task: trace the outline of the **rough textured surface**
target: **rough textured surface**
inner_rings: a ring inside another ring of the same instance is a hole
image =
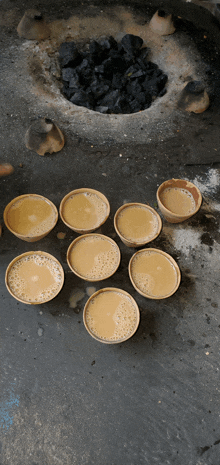
[[[4,276],[7,265],[15,256],[30,249],[30,244],[17,240],[4,226],[1,239],[1,274],[0,348],[1,352],[0,403],[0,463],[7,465],[143,465],[218,465],[220,450],[219,417],[219,360],[220,304],[218,275],[220,246],[219,223],[220,216],[219,113],[219,68],[218,49],[220,41],[219,25],[210,12],[192,4],[166,0],[166,6],[184,19],[186,42],[193,40],[206,68],[208,62],[213,91],[209,109],[201,115],[188,114],[182,119],[173,119],[171,131],[165,134],[164,127],[169,128],[163,118],[154,128],[152,140],[141,135],[147,128],[147,115],[135,136],[133,120],[129,123],[133,136],[123,131],[125,123],[120,120],[123,137],[118,132],[118,119],[113,132],[106,123],[100,137],[89,128],[94,125],[93,116],[78,112],[73,122],[62,105],[51,104],[53,89],[45,86],[45,76],[39,67],[37,43],[33,44],[18,37],[16,27],[27,8],[40,8],[50,22],[62,23],[72,16],[82,18],[95,28],[102,9],[98,3],[49,1],[41,5],[35,1],[1,0],[1,41],[1,162],[9,162],[16,168],[12,176],[0,178],[0,215],[10,199],[27,192],[42,194],[58,205],[65,194],[78,187],[92,187],[106,194],[111,206],[111,215],[100,231],[115,239],[122,252],[121,266],[113,277],[94,286],[79,279],[70,272],[66,260],[67,248],[76,235],[59,220],[53,231],[44,239],[31,245],[31,250],[43,250],[52,254],[63,264],[66,283],[57,298],[47,304],[36,306],[23,305],[9,295],[4,285]],[[147,300],[136,292],[129,281],[127,267],[134,249],[128,249],[114,233],[113,215],[123,202],[135,201],[146,203],[155,208],[157,186],[163,181],[172,177],[189,179],[197,184],[203,195],[203,205],[198,214],[180,225],[170,225],[164,221],[162,233],[151,245],[170,253],[179,264],[182,275],[181,285],[176,294],[164,301]],[[141,311],[140,326],[133,338],[123,344],[110,346],[99,343],[92,339],[83,326],[82,309],[92,291],[107,286],[116,286],[126,290],[135,298]],[[24,135],[33,120],[37,115],[55,120],[65,135],[66,144],[58,154],[41,157],[25,148]],[[159,2],[126,3],[121,11],[126,19],[120,24],[131,33],[131,14],[141,16],[154,14]],[[30,75],[22,50],[35,48]],[[111,12],[111,3],[107,2],[110,20],[116,17],[115,10]],[[63,232],[62,241],[56,236]],[[38,82],[33,81],[34,73]]]

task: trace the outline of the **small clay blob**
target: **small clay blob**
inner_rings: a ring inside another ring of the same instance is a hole
[[[64,137],[61,131],[56,124],[49,119],[45,118],[40,118],[34,121],[28,130],[25,136],[25,144],[27,148],[34,151],[43,156],[47,153],[51,153],[60,151],[64,145]]]
[[[164,10],[163,9],[159,9],[153,16],[150,22],[150,27],[153,32],[162,36],[165,35],[169,35],[174,33],[175,29],[172,18],[172,15],[168,13]]]
[[[50,29],[48,25],[45,21],[42,15],[38,10],[31,9],[26,11],[19,24],[18,23],[17,31],[19,36],[26,39],[33,40],[42,40],[47,39],[50,35]]]
[[[13,173],[14,171],[14,169],[12,165],[7,163],[2,163],[4,164],[0,164],[0,177],[5,176],[7,176]]]
[[[183,89],[178,103],[178,107],[183,110],[190,112],[199,113],[204,112],[209,106],[209,97],[205,89],[205,88],[204,84],[200,81],[190,81]]]

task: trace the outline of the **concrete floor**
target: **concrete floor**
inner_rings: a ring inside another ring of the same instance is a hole
[[[108,138],[108,123],[105,128],[106,141],[93,139],[91,129],[82,136],[80,126],[86,128],[84,112],[74,108],[77,124],[69,120],[62,108],[52,104],[28,72],[26,61],[22,60],[27,42],[17,36],[16,27],[25,10],[31,7],[42,8],[51,20],[67,18],[81,6],[77,3],[54,1],[45,5],[37,2],[1,0],[1,22],[1,132],[0,136],[1,160],[12,164],[15,170],[11,177],[0,179],[0,216],[9,201],[19,195],[29,192],[45,195],[59,207],[60,201],[69,191],[79,187],[90,187],[103,191],[110,203],[112,213],[100,232],[113,238],[119,246],[122,254],[121,266],[112,278],[95,284],[83,281],[70,272],[66,260],[66,250],[76,235],[59,220],[54,230],[45,238],[32,244],[19,240],[4,227],[0,243],[1,264],[0,339],[1,360],[0,393],[0,465],[7,465],[210,465],[220,465],[220,419],[219,346],[220,320],[219,267],[220,239],[219,229],[220,209],[220,164],[218,83],[220,69],[218,60],[219,26],[213,22],[214,39],[210,37],[210,59],[215,55],[211,107],[202,115],[180,115],[177,123],[173,120],[172,132],[162,139],[160,131],[154,141],[144,140],[114,140],[114,134]],[[186,178],[196,183],[204,196],[201,210],[192,219],[178,225],[172,225],[163,220],[162,234],[150,245],[170,253],[178,262],[182,276],[181,286],[173,296],[164,300],[148,300],[137,293],[130,283],[127,269],[129,260],[135,251],[126,247],[115,234],[113,224],[114,212],[125,202],[134,201],[146,203],[157,209],[156,190],[160,183],[172,177]],[[83,324],[82,313],[91,285],[98,289],[109,286],[120,287],[127,291],[135,298],[141,313],[140,327],[130,340],[118,345],[106,345],[95,341],[87,332]],[[55,256],[63,266],[65,273],[64,287],[58,296],[47,304],[32,306],[20,303],[9,294],[4,284],[5,269],[14,257],[28,250],[44,250]],[[24,134],[36,116],[46,116],[56,120],[66,137],[65,147],[59,153],[42,157],[24,147]],[[191,26],[199,10],[201,24],[195,26],[195,34],[204,33],[204,23],[213,24],[209,13],[192,4],[182,6],[180,1],[181,15],[191,15]],[[84,14],[89,16],[88,9],[100,9],[98,3],[86,3]],[[135,12],[142,6],[129,2],[123,5]],[[59,232],[67,233],[63,241],[56,236]],[[156,2],[149,3],[149,9],[155,9]],[[207,49],[202,57],[207,64]],[[82,298],[76,303],[79,290]]]

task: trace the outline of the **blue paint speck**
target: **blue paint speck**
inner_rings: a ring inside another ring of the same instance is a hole
[[[3,429],[8,430],[9,428],[13,423],[13,413],[14,407],[19,405],[19,396],[15,396],[13,390],[12,390],[8,392],[6,400],[0,402],[0,425]]]

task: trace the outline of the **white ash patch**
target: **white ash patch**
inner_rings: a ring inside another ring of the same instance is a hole
[[[201,246],[200,238],[201,236],[201,231],[196,230],[190,227],[186,227],[176,226],[172,228],[171,226],[165,226],[164,229],[165,234],[169,236],[169,239],[172,243],[176,250],[187,256],[194,250]]]
[[[43,336],[43,328],[40,327],[38,330],[38,335],[39,337]]]
[[[95,293],[96,292],[96,288],[92,286],[90,286],[86,288],[86,293],[89,297]]]
[[[84,298],[85,294],[81,289],[75,289],[71,294],[69,300],[69,307],[72,308],[76,308],[79,301],[80,301]]]
[[[204,178],[200,176],[196,176],[196,177],[192,182],[198,187],[202,194],[206,194],[213,193],[217,190],[220,184],[220,170],[212,168],[208,172],[205,180]]]

